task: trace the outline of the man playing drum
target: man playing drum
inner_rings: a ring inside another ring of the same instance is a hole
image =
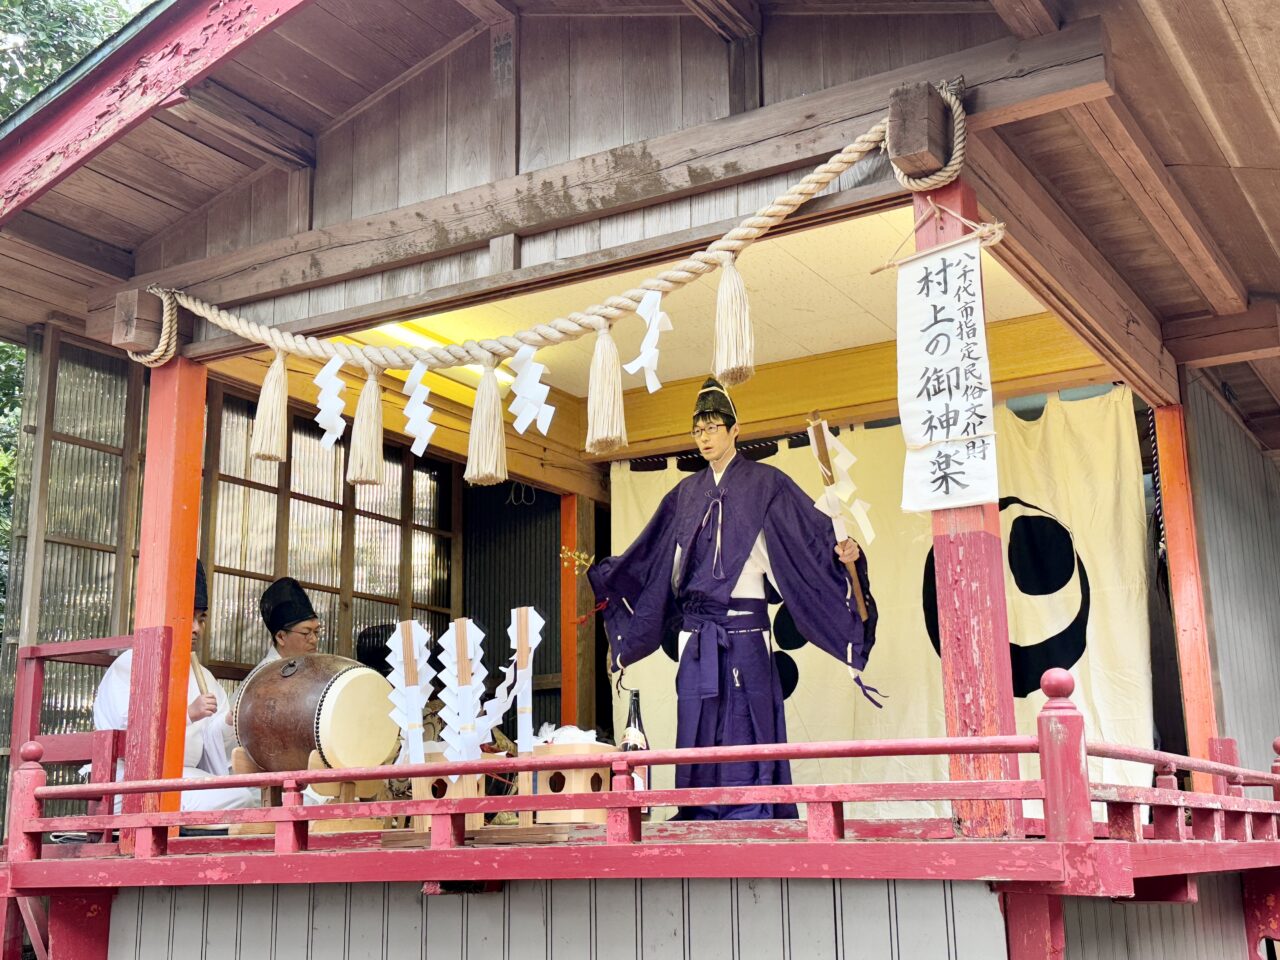
[[[209,671],[193,660],[189,684],[183,779],[202,779],[226,774],[230,773],[226,740],[228,701],[226,694]],[[133,651],[128,649],[114,661],[102,678],[94,702],[94,729],[125,729],[127,724]],[[243,787],[184,792],[181,796],[182,810],[228,810],[257,805],[258,792]],[[195,595],[191,634],[192,647],[197,645],[207,622],[208,596],[203,566],[197,561]],[[195,673],[198,669],[202,673],[203,687],[211,692],[203,693]],[[117,764],[117,780],[123,775],[123,760]],[[122,798],[116,797],[117,812]]]
[[[297,580],[291,577],[284,577],[272,583],[262,595],[260,603],[261,615],[271,637],[271,645],[260,664],[317,652],[322,625],[308,596]]]

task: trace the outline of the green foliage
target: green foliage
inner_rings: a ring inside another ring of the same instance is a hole
[[[52,83],[104,40],[125,24],[131,16],[130,8],[138,4],[129,0],[0,0],[0,117],[7,117]]]
[[[3,624],[9,577],[9,551],[12,527],[18,439],[22,426],[22,407],[26,348],[0,342],[0,625]]]

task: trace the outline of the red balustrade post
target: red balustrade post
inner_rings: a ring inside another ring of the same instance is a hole
[[[34,861],[40,858],[41,834],[28,832],[27,825],[30,821],[37,820],[42,816],[42,803],[35,795],[35,790],[47,784],[47,774],[40,762],[44,752],[43,748],[38,742],[28,741],[21,746],[19,753],[21,763],[11,776],[10,787],[8,858],[10,862],[15,863]]]
[[[606,842],[610,844],[638,843],[641,839],[641,812],[639,807],[621,807],[608,809],[606,817]],[[625,760],[619,760],[612,763],[613,774],[611,788],[614,793],[634,793],[634,782],[630,763]]]
[[[39,733],[45,671],[45,662],[37,657],[28,656],[30,648],[20,648],[16,668],[11,730],[11,769],[16,769],[19,763],[19,753],[22,745],[37,738]]]
[[[279,854],[296,853],[307,849],[308,833],[308,822],[304,819],[289,819],[275,822],[275,852]],[[303,812],[303,797],[297,780],[286,780],[283,785],[281,809],[295,815]]]
[[[809,840],[831,842],[845,838],[845,826],[843,801],[834,802],[813,802],[806,804],[807,822],[807,835]]]
[[[1038,716],[1038,734],[1041,775],[1045,785],[1045,821],[1046,839],[1060,841],[1092,841],[1093,830],[1083,716],[1069,699],[1074,690],[1074,679],[1065,669],[1053,668],[1043,675],[1040,687],[1049,699]]]
[[[1163,840],[1179,840],[1185,838],[1185,817],[1182,806],[1175,804],[1158,805],[1154,803],[1151,807],[1155,839]],[[1155,788],[1176,793],[1179,789],[1175,767],[1169,764],[1156,764]]]
[[[430,832],[431,837],[430,844],[432,849],[451,849],[463,846],[465,839],[465,815],[457,813],[432,813]]]
[[[159,825],[152,825],[137,828],[135,835],[133,855],[137,858],[146,859],[164,856],[167,852],[169,827]]]
[[[1223,738],[1213,737],[1208,740],[1207,756],[1210,760],[1226,764],[1238,764],[1238,743],[1233,738]],[[1213,793],[1220,795],[1228,795],[1227,777],[1219,774],[1213,774],[1211,780]]]

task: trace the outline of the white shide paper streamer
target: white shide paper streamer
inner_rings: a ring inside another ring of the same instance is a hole
[[[481,758],[481,744],[487,741],[490,728],[486,727],[483,736],[480,731],[481,710],[487,671],[482,662],[482,644],[485,634],[471,621],[466,619],[467,655],[471,669],[471,682],[463,686],[459,680],[456,631],[458,622],[451,624],[449,630],[439,638],[440,657],[445,669],[439,674],[443,685],[439,695],[443,703],[439,716],[444,726],[441,736],[446,745],[444,752],[447,759],[453,761],[467,761]],[[450,779],[456,781],[457,776],[453,774]]]
[[[536,423],[539,432],[546,435],[555,411],[554,407],[545,402],[549,393],[549,386],[540,381],[546,370],[546,365],[532,361],[537,348],[525,345],[509,362],[509,366],[517,373],[511,388],[513,398],[508,409],[515,419],[514,428],[522,435],[531,424]]]
[[[402,732],[402,746],[397,763],[425,763],[423,740],[423,713],[429,698],[435,671],[429,663],[430,634],[420,623],[411,622],[411,638],[413,655],[416,666],[418,683],[412,686],[408,685],[405,670],[403,624],[398,624],[388,643],[388,661],[392,668],[388,678],[394,688],[387,696],[393,705],[390,715]]]
[[[329,360],[316,376],[313,381],[320,390],[317,402],[318,412],[314,419],[324,432],[321,443],[324,448],[331,448],[344,432],[346,423],[343,417],[345,402],[342,396],[345,386],[344,382],[338,374],[343,364],[342,357],[335,356]]]
[[[414,456],[421,456],[426,449],[436,428],[429,418],[434,409],[427,404],[430,391],[428,386],[423,382],[427,367],[420,361],[413,366],[406,380],[403,390],[409,397],[404,409],[406,420],[405,433],[414,440],[411,449]]]
[[[670,331],[672,326],[669,316],[660,309],[661,291],[650,290],[645,293],[636,311],[639,316],[646,321],[647,327],[637,357],[622,367],[626,372],[633,375],[643,368],[648,392],[653,393],[660,389],[662,384],[657,374],[659,355],[658,345],[661,333]]]
[[[851,469],[858,460],[831,432],[825,421],[809,426],[808,431],[811,445],[816,450],[814,431],[820,427],[824,431],[834,482],[827,486],[814,502],[816,508],[832,519],[837,542],[850,538],[845,520],[847,512],[855,520],[862,535],[862,545],[870,545],[876,537],[868,514],[869,504],[855,497],[857,488],[851,477]]]

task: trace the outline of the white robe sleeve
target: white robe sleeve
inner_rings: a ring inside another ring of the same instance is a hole
[[[230,773],[228,736],[234,746],[234,738],[229,719],[230,702],[224,690],[213,675],[201,665],[207,687],[214,695],[217,701],[217,709],[214,714],[189,726],[187,748],[188,758],[192,752],[192,733],[200,727],[200,751],[196,756],[196,762],[188,764],[218,776]]]
[[[127,726],[132,658],[132,650],[125,650],[106,670],[101,680],[94,699],[93,716],[95,730],[124,730]]]

